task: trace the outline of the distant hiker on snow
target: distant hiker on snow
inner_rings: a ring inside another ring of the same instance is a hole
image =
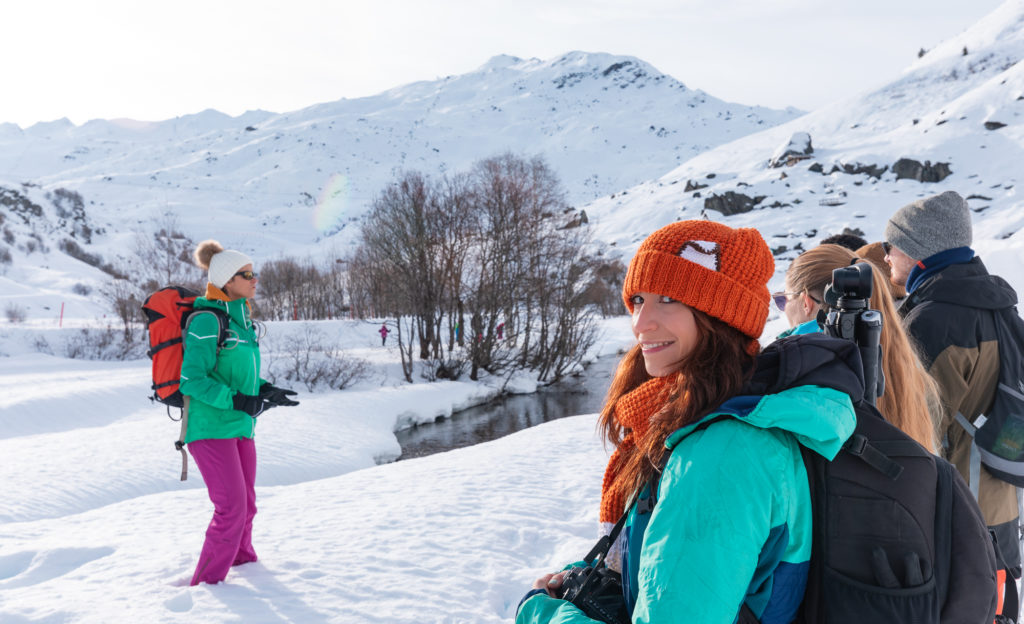
[[[382,340],[382,346],[385,346],[387,337],[389,333],[389,331],[386,324],[382,324],[378,331],[381,336]]]
[[[629,267],[622,292],[637,343],[621,360],[599,419],[599,428],[615,448],[604,477],[599,520],[618,537],[606,563],[622,572],[623,621],[703,623],[745,621],[792,622],[803,599],[812,539],[812,504],[800,445],[831,459],[854,430],[856,420],[851,398],[864,395],[862,373],[833,352],[856,350],[852,343],[820,334],[788,338],[785,342],[792,358],[781,357],[779,352],[756,355],[771,299],[767,286],[775,268],[771,251],[755,228],[734,229],[709,221],[681,221],[661,228],[643,242]],[[576,605],[559,598],[569,570],[539,577],[519,608],[516,622],[592,622]]]
[[[252,523],[256,512],[255,497],[256,451],[253,438],[257,416],[269,407],[299,405],[292,397],[296,392],[276,387],[260,378],[260,356],[257,333],[250,317],[250,302],[256,290],[257,275],[248,256],[236,250],[226,250],[216,241],[208,240],[199,244],[194,255],[197,264],[209,273],[205,296],[197,298],[185,333],[180,388],[185,397],[184,418],[188,418],[185,442],[203,477],[214,511],[191,583],[217,583],[223,580],[232,566],[258,560],[252,544]],[[202,313],[203,309],[218,310],[227,316],[227,337],[223,347],[219,347],[220,322],[215,314]]]
[[[936,424],[939,437],[943,440],[943,456],[954,464],[976,493],[987,525],[994,531],[1007,568],[1020,568],[1017,488],[992,474],[985,465],[977,466],[972,481],[972,438],[960,418],[966,419],[968,425],[981,426],[980,416],[993,405],[1000,369],[1000,349],[1017,347],[1006,341],[997,341],[995,315],[1001,310],[1013,309],[1019,299],[1006,280],[990,274],[971,248],[972,240],[971,214],[966,201],[952,190],[907,204],[896,212],[886,224],[884,245],[893,283],[905,286],[908,296],[899,309],[908,334],[919,346],[923,364],[939,385],[943,414]],[[1000,610],[1002,614],[1003,587],[1007,584],[1006,570],[999,571]],[[1018,613],[1009,614],[1015,621]]]
[[[878,402],[879,411],[892,423],[933,453],[938,451],[930,407],[939,413],[937,388],[930,376],[921,368],[916,354],[903,329],[887,287],[887,278],[872,264],[872,295],[869,302],[870,308],[881,312],[883,323],[881,338],[882,355],[881,366],[885,379],[884,392]],[[847,248],[832,244],[823,244],[804,252],[793,261],[787,271],[784,284],[785,291],[773,293],[773,298],[778,308],[784,313],[791,327],[779,337],[822,331],[825,314],[824,293],[827,285],[831,283],[833,271],[862,260]]]

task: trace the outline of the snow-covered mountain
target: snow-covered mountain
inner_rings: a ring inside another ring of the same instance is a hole
[[[628,258],[649,231],[678,219],[709,217],[736,226],[757,226],[777,254],[780,277],[790,258],[826,236],[848,228],[862,231],[868,240],[881,240],[886,220],[898,208],[918,198],[954,189],[967,198],[974,213],[975,247],[989,264],[1005,267],[1004,275],[1024,293],[1024,279],[1018,269],[1024,258],[1024,205],[1016,189],[1024,154],[1024,63],[1024,0],[1009,0],[969,29],[918,58],[898,80],[877,89],[842,100],[797,119],[707,151],[660,177],[595,201],[585,207],[598,236]],[[800,133],[809,134],[814,153],[787,158],[789,165],[770,166],[770,159]]]
[[[799,116],[795,108],[782,111],[727,103],[691,88],[634,57],[574,52],[547,61],[497,56],[472,73],[402,86],[372,97],[326,103],[281,115],[256,110],[234,118],[212,110],[156,123],[98,119],[76,127],[65,119],[21,129],[11,124],[0,125],[0,186],[31,182],[48,191],[60,186],[80,193],[88,202],[89,215],[110,234],[169,211],[177,213],[187,233],[205,236],[214,218],[219,235],[230,245],[255,249],[252,236],[260,236],[260,248],[298,248],[339,231],[360,215],[369,201],[402,170],[417,170],[429,174],[466,170],[474,161],[508,151],[525,155],[543,154],[563,182],[571,203],[580,204],[662,174],[667,169],[717,145]]]
[[[637,58],[576,52],[546,61],[497,56],[474,72],[400,87],[372,97],[328,103],[285,114],[254,111],[233,118],[213,110],[161,122],[94,120],[77,127],[65,119],[24,128],[7,123],[0,127],[0,295],[15,297],[28,316],[57,317],[64,301],[73,317],[92,319],[108,312],[94,292],[110,278],[95,267],[115,263],[133,249],[137,232],[155,232],[170,214],[179,230],[196,240],[212,237],[262,258],[342,250],[357,228],[351,227],[375,195],[403,169],[433,174],[466,170],[477,160],[509,151],[527,156],[542,154],[564,183],[570,202],[580,204],[657,176],[706,149],[796,117],[800,113],[729,104],[687,87]]]

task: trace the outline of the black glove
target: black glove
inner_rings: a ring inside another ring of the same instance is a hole
[[[258,396],[247,395],[237,391],[233,398],[233,405],[234,409],[244,412],[254,417],[259,415],[265,409],[264,400]]]
[[[267,382],[260,387],[259,398],[267,402],[268,406],[292,406],[299,405],[299,402],[288,397],[297,396],[297,392],[292,390],[279,388]]]

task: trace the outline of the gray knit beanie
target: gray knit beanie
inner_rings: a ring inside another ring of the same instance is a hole
[[[966,201],[956,191],[947,191],[943,193],[912,202],[898,210],[889,220],[885,229],[885,240],[915,260],[922,260],[946,250],[961,247],[970,246],[972,242],[972,230],[970,212]]]

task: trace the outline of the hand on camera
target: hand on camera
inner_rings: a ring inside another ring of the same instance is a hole
[[[299,401],[289,398],[297,395],[297,392],[287,389],[279,388],[267,382],[263,384],[260,388],[258,396],[269,405],[267,407],[278,406],[292,406],[299,405]]]
[[[558,598],[560,593],[559,591],[562,581],[567,571],[562,571],[556,573],[544,575],[536,580],[533,585],[533,589],[545,589],[550,596]]]

